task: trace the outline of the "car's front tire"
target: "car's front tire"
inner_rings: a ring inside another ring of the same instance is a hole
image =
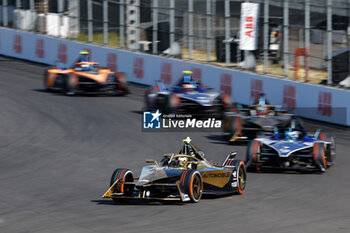
[[[320,142],[318,142],[314,144],[313,149],[313,159],[315,164],[319,169],[321,172],[325,172],[327,168],[326,153],[325,144]]]
[[[191,202],[196,203],[201,199],[203,190],[203,180],[201,174],[197,171],[193,170],[189,169],[191,170],[187,170],[183,171],[180,180],[180,184],[181,188],[188,196]]]
[[[239,160],[235,160],[231,166],[235,166],[234,167],[232,175],[233,181],[232,185],[234,190],[234,193],[239,194],[243,194],[245,190],[246,186],[247,179],[247,175],[246,168],[244,162]],[[234,183],[235,182],[237,183]]]
[[[132,171],[129,169],[121,168],[117,168],[113,173],[111,177],[110,183],[110,187],[118,180],[122,181],[123,182],[132,182],[134,181],[134,177]],[[133,194],[134,186],[135,185],[127,184],[121,184],[117,183],[114,187],[112,191],[114,193],[118,193],[122,195],[123,196],[130,196]],[[115,201],[119,202],[122,199],[112,198]]]

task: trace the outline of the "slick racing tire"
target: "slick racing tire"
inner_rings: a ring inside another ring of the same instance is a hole
[[[47,85],[48,79],[48,73],[49,75],[48,69],[45,69],[44,74],[44,76],[43,83],[44,81],[43,85],[45,90],[47,91],[51,91],[51,88]]]
[[[260,142],[256,140],[253,140],[249,142],[247,147],[246,158],[245,163],[248,168],[251,168],[251,165],[255,163],[258,163],[260,159],[260,154],[261,144]]]
[[[234,117],[229,116],[225,116],[224,121],[224,128],[226,135],[226,140],[232,142],[236,141],[237,139],[237,138],[241,132],[242,126],[242,121],[241,117],[233,116]]]
[[[191,170],[187,170],[183,171],[180,180],[180,186],[183,192],[187,194],[191,202],[196,203],[201,199],[203,190],[203,180],[201,174],[197,171],[193,170],[189,169]]]
[[[70,74],[65,76],[65,86],[64,90],[65,94],[69,96],[73,96],[76,95],[76,91],[78,83],[78,78],[74,75]]]
[[[334,161],[335,163],[336,153],[336,148],[334,136],[330,134],[326,133],[321,133],[318,138],[318,139],[326,141],[331,143],[332,144],[327,144],[326,149],[326,155],[327,166],[333,165]]]
[[[230,166],[234,166],[235,167],[232,172],[232,186],[235,194],[243,194],[245,190],[247,180],[247,176],[246,169],[244,162],[239,160],[235,160]]]
[[[321,172],[325,172],[327,168],[326,153],[325,144],[321,142],[322,143],[318,142],[314,144],[313,149],[313,160],[316,166],[317,167],[318,167]]]
[[[119,72],[117,73],[116,74],[116,79],[118,80],[116,80],[118,84],[116,88],[116,92],[117,94],[126,95],[130,93],[130,92],[127,86],[127,82],[125,78],[125,74],[123,72]]]
[[[165,109],[165,113],[171,114],[172,113],[176,113],[177,109],[179,106],[180,101],[178,96],[177,95],[172,93],[168,96],[167,103]]]
[[[171,93],[170,95],[159,95],[157,96],[155,101],[158,102],[159,99],[163,99],[164,103],[162,104],[155,104],[155,109],[158,109],[163,113],[169,114],[176,113],[180,102],[179,97],[175,94]]]
[[[110,187],[114,184],[117,179],[118,179],[123,182],[134,182],[134,177],[132,171],[129,169],[121,168],[117,168],[113,173],[111,177],[110,183]],[[127,184],[123,184],[117,183],[113,189],[112,192],[115,193],[120,193],[124,196],[131,196],[133,192],[134,188],[134,185]],[[120,201],[120,199],[113,198],[114,201]]]

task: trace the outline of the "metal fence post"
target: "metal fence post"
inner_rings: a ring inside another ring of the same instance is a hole
[[[134,0],[136,1],[137,13],[137,20],[136,18],[137,24],[137,28],[138,26],[136,33],[137,36],[136,37],[137,51],[140,51],[139,40],[140,42],[140,11],[141,13],[140,8],[140,0]]]
[[[21,0],[16,0],[16,8],[19,9],[21,8]]]
[[[88,42],[90,42],[90,44],[93,40],[93,19],[92,4],[92,0],[88,0],[87,8],[88,12]]]
[[[123,48],[124,48],[124,37],[125,31],[124,33],[125,21],[125,17],[124,13],[125,9],[125,0],[120,0],[119,5],[119,33],[120,47]]]
[[[226,66],[229,66],[231,62],[230,60],[231,56],[230,51],[230,41],[229,43],[230,35],[230,0],[225,0],[225,56]]]
[[[104,0],[103,3],[103,29],[104,41],[104,45],[107,45],[108,43],[108,0]]]
[[[349,51],[348,52],[348,60],[349,72],[348,76],[350,76],[350,25],[348,25],[347,32],[348,47]],[[350,0],[348,0],[348,16],[349,20],[348,18],[349,22],[350,22]]]
[[[306,58],[305,59],[304,64],[306,71],[307,75],[310,64],[310,51],[311,53],[310,46],[310,0],[305,0],[305,46],[307,50]],[[308,81],[308,77],[306,77],[305,81]]]
[[[152,9],[153,13],[153,18],[152,20],[153,24],[152,41],[152,52],[153,54],[157,54],[158,50],[157,44],[158,38],[157,36],[158,32],[158,0],[153,0],[153,5]]]
[[[264,3],[264,41],[263,39],[264,47],[264,52],[263,57],[264,55],[264,74],[267,74],[268,70],[268,60],[269,42],[269,0],[265,0]]]
[[[332,0],[327,0],[327,71],[328,75],[327,84],[330,85],[332,84]]]
[[[207,44],[206,42],[207,50],[207,62],[210,63],[211,57],[211,17],[212,19],[211,10],[211,0],[206,0],[206,32],[206,36]]]
[[[30,0],[30,9],[33,13],[35,11],[35,7],[34,0]]]
[[[80,0],[73,0],[68,3],[69,5],[69,15],[72,21],[70,24],[71,28],[71,32],[74,40],[76,40],[77,39],[80,28],[79,22],[80,8]],[[47,1],[49,0],[45,0]]]
[[[3,0],[2,4],[3,16],[3,26],[6,26],[4,27],[8,26],[8,2],[7,0]]]
[[[188,26],[188,56],[189,60],[192,60],[193,41],[193,0],[189,0],[188,3],[188,10],[189,16],[188,14],[189,19]]]
[[[284,48],[283,49],[284,59],[283,57],[284,65],[284,78],[288,78],[288,74],[289,56],[289,15],[289,0],[284,0],[283,11],[283,25],[284,29],[283,38],[284,39],[283,44]]]
[[[246,61],[248,60],[246,60],[250,52],[249,50],[244,50],[244,65],[248,64],[247,63]],[[246,0],[244,1],[249,3],[251,1],[248,0]]]
[[[170,0],[170,48],[171,46],[175,41],[175,0]]]
[[[59,16],[58,25],[58,37],[61,37],[61,28],[62,24],[63,10],[63,0],[58,0],[57,3],[58,4],[57,7]]]

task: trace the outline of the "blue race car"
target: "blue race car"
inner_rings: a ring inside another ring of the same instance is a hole
[[[201,114],[220,113],[220,114],[231,109],[231,102],[230,98],[227,94],[214,92],[209,88],[199,85],[201,84],[192,80],[192,71],[183,71],[183,76],[177,83],[177,84],[170,88],[166,88],[163,82],[159,81],[150,89],[146,91],[145,100],[146,108],[153,110],[158,109],[165,113],[176,113]]]
[[[247,168],[259,170],[263,168],[300,169],[304,169],[325,172],[327,168],[334,164],[335,156],[335,141],[332,135],[324,133],[320,133],[318,129],[313,136],[308,136],[300,124],[297,127],[295,121],[293,120],[289,129],[285,130],[283,129],[279,131],[275,127],[275,132],[270,136],[257,138],[251,141],[247,148],[246,163]]]

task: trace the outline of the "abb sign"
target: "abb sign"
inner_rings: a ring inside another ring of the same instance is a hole
[[[254,17],[252,16],[248,16],[250,17],[246,17],[245,20],[245,35],[249,37],[253,38],[253,35],[252,35],[254,27],[253,29],[253,27]]]
[[[67,61],[67,45],[62,43],[59,43],[58,46],[57,61],[61,63],[64,63],[64,65]]]
[[[250,98],[252,101],[256,101],[261,93],[263,92],[263,81],[261,80],[255,79],[251,79],[251,85]]]
[[[170,63],[162,63],[161,68],[161,75],[160,79],[165,83],[163,84],[171,84],[172,78],[172,64]]]
[[[134,76],[138,79],[142,79],[144,76],[144,58],[139,57],[135,57],[134,59],[133,66],[133,72]]]
[[[241,6],[241,14],[240,35],[240,43],[239,45],[241,50],[256,50],[257,48],[257,38],[258,36],[257,29],[259,13],[259,4],[255,3],[242,3]]]
[[[192,75],[193,82],[194,81],[198,83],[201,83],[202,79],[201,81],[202,72],[201,69],[192,67],[191,70],[193,74]]]
[[[284,85],[283,92],[283,107],[289,109],[295,109],[296,105],[296,90],[295,86],[288,85]]]
[[[14,34],[13,43],[13,49],[15,53],[20,54],[22,53],[22,36],[17,34],[15,36]]]
[[[317,111],[319,115],[326,116],[331,116],[332,114],[332,95],[330,92],[326,92],[320,91],[318,97],[318,111]]]
[[[111,71],[116,72],[117,72],[118,68],[117,63],[117,54],[115,53],[108,53],[107,56],[107,66]]]
[[[229,95],[231,95],[232,89],[232,76],[231,74],[223,73],[220,76],[220,91]]]
[[[44,40],[42,39],[36,39],[36,47],[35,51],[36,57],[40,58],[44,58],[45,54],[44,45]]]

